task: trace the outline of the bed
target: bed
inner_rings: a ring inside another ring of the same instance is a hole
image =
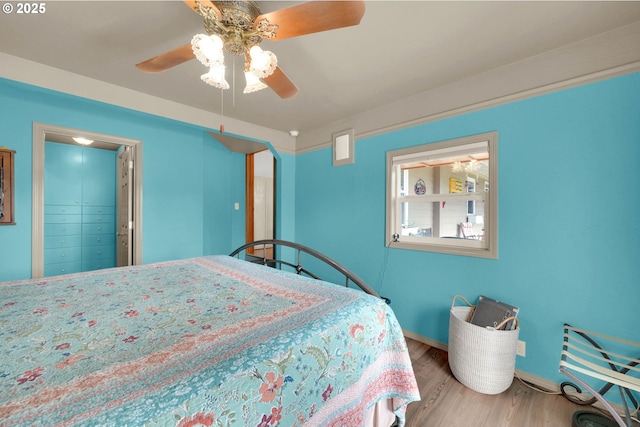
[[[0,284],[0,425],[153,426],[347,426],[403,424],[406,405],[420,399],[403,334],[387,301],[360,289],[333,284],[300,274],[304,269],[296,265],[293,272],[268,266],[273,262],[253,263],[226,254]]]

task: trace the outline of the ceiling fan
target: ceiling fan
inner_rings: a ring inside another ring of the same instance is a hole
[[[211,67],[210,72],[202,76],[202,81],[224,89],[230,87],[224,79],[224,52],[245,57],[245,74],[247,81],[245,93],[269,87],[282,98],[294,97],[298,92],[298,88],[277,65],[276,56],[271,52],[262,50],[259,46],[263,40],[276,41],[308,34],[351,26],[359,24],[365,9],[364,0],[335,1],[310,1],[268,13],[262,14],[255,1],[235,1],[183,0],[189,7],[203,17],[206,35],[196,35],[191,43],[144,61],[135,65],[143,72],[161,72],[195,58],[199,59],[203,64]]]

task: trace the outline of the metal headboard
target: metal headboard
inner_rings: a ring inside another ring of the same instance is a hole
[[[261,260],[263,265],[267,265],[276,266],[280,269],[284,265],[291,267],[295,270],[297,274],[304,274],[314,279],[321,280],[320,278],[306,269],[301,264],[301,254],[306,253],[330,266],[343,275],[346,279],[345,286],[348,287],[350,282],[355,284],[366,293],[382,299],[388,304],[390,304],[390,299],[381,296],[356,275],[332,259],[321,253],[311,248],[297,243],[284,240],[274,239],[268,239],[264,240],[259,240],[248,243],[238,248],[229,255],[237,258],[246,249],[258,246],[265,248],[269,245],[276,246],[285,246],[295,249],[297,261],[295,264],[291,262],[274,258],[268,258],[266,249],[261,257],[249,254],[253,258]],[[276,251],[273,251],[275,257]]]

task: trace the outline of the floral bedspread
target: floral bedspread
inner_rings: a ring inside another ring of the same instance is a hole
[[[381,399],[391,398],[397,415],[402,419],[407,404],[420,398],[402,332],[391,309],[382,301],[361,292],[224,256],[214,256],[0,284],[0,426],[42,425],[115,426],[361,426],[365,410]]]

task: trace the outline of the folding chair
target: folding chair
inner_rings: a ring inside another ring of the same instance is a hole
[[[639,405],[631,390],[640,392],[640,358],[628,356],[630,352],[636,355],[640,353],[640,343],[620,339],[593,332],[583,330],[564,324],[564,338],[559,371],[593,394],[593,398],[587,401],[583,401],[566,393],[564,388],[570,386],[580,393],[581,389],[573,383],[565,382],[561,384],[561,391],[563,395],[573,402],[584,405],[594,403],[596,399],[602,403],[620,427],[632,427],[633,425],[627,401],[627,396],[637,411]],[[626,423],[604,396],[614,385],[618,385],[626,419]],[[606,383],[598,392],[575,374],[579,373],[602,381]],[[600,344],[606,342],[607,350]],[[593,337],[597,337],[601,343],[596,342]]]

